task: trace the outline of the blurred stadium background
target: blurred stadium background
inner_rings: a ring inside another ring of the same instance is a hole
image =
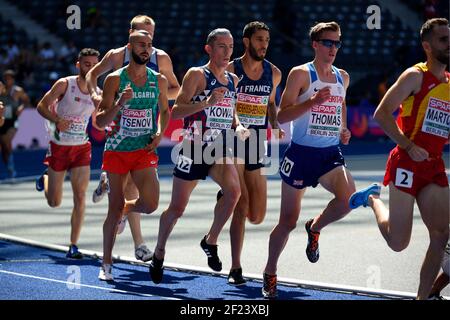
[[[271,29],[271,40],[267,58],[283,71],[283,80],[278,92],[280,96],[290,68],[313,59],[313,55],[308,36],[309,29],[317,21],[337,21],[341,26],[343,45],[337,57],[335,65],[348,71],[351,77],[351,84],[347,93],[348,125],[353,134],[353,144],[345,148],[350,153],[386,152],[393,146],[370,117],[385,92],[404,69],[424,59],[419,37],[419,28],[426,19],[433,17],[449,17],[449,0],[390,1],[386,0],[254,0],[237,1],[195,0],[148,1],[118,0],[113,2],[96,0],[0,0],[0,76],[7,68],[16,71],[16,83],[25,89],[32,102],[19,117],[19,130],[13,142],[17,177],[38,174],[42,167],[41,162],[47,146],[43,121],[35,110],[37,103],[58,78],[77,73],[74,64],[79,50],[87,46],[99,50],[102,56],[110,49],[127,44],[129,22],[134,15],[143,14],[151,16],[156,22],[154,45],[166,51],[171,57],[176,75],[180,83],[188,68],[204,64],[208,60],[203,47],[207,35],[213,28],[222,27],[230,29],[235,39],[234,58],[242,54],[242,30],[245,24],[254,20],[264,21]],[[104,134],[90,127],[90,135],[94,147],[93,169],[100,167]],[[369,16],[366,9],[371,5],[378,5],[381,9],[381,29],[368,30],[366,23]],[[69,30],[66,25],[69,15],[67,8],[71,5],[77,5],[81,10],[81,29]],[[5,166],[0,163],[0,179],[9,178]],[[169,148],[171,144],[167,138],[164,144]],[[173,123],[171,129],[176,127],[181,123]]]

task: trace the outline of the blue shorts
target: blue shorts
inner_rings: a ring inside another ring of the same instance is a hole
[[[339,146],[333,146],[322,148],[318,148],[299,145],[291,142],[286,151],[281,161],[280,168],[280,175],[283,181],[289,185],[297,189],[302,189],[309,186],[315,187],[318,185],[320,177],[337,167],[342,166],[346,166],[345,161]]]
[[[179,152],[173,173],[174,176],[187,181],[200,180],[200,179],[205,180],[208,175],[211,168],[216,162],[219,159],[226,157],[232,158],[231,148],[227,148],[223,143],[223,139],[218,138],[217,140],[209,145],[205,144],[196,144],[190,141],[183,141],[182,146]]]

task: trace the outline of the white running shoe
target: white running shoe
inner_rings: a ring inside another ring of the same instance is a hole
[[[147,246],[143,243],[136,248],[135,252],[135,256],[137,260],[140,260],[144,262],[150,261],[152,259],[153,253]]]
[[[100,268],[99,274],[98,278],[103,281],[113,281],[114,279],[112,273],[112,265],[110,264],[102,264]]]
[[[100,178],[99,183],[97,187],[94,191],[92,197],[93,204],[101,201],[106,193],[109,193],[110,190],[109,185],[109,181],[106,172],[102,172]]]
[[[117,234],[121,234],[124,230],[126,226],[127,220],[128,215],[123,215],[121,219],[118,224],[117,229],[116,235]]]

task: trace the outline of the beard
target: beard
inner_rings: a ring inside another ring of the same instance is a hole
[[[132,58],[134,62],[140,65],[146,65],[148,62],[150,58],[151,57],[149,57],[145,59],[143,59],[132,50],[131,53]]]
[[[449,64],[449,56],[448,51],[441,51],[436,54],[435,58],[441,63],[448,66]]]
[[[249,53],[252,58],[257,61],[263,61],[265,57],[265,55],[261,56],[258,56],[256,49],[250,44],[249,47]]]

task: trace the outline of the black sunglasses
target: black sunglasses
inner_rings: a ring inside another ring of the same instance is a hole
[[[337,41],[329,39],[321,39],[316,41],[322,43],[325,47],[330,48],[334,45],[338,50],[342,45],[342,43],[341,41]]]

